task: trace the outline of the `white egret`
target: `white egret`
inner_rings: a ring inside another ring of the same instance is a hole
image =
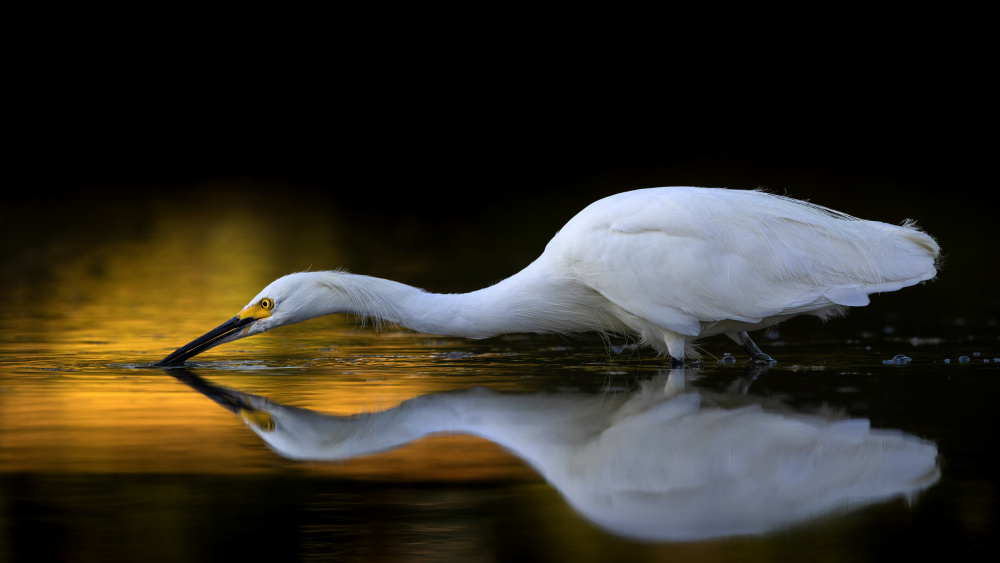
[[[232,319],[164,358],[159,365],[173,365],[215,346],[282,326],[329,314],[348,313],[396,324],[423,333],[474,338],[525,332],[572,334],[590,331],[630,334],[679,366],[686,357],[699,358],[693,342],[702,337],[726,333],[758,362],[772,363],[746,333],[805,313],[826,319],[843,312],[846,307],[868,305],[870,293],[894,291],[935,277],[939,246],[909,220],[899,226],[859,219],[813,204],[760,191],[686,187],[664,187],[625,192],[599,200],[578,213],[551,240],[540,257],[518,273],[490,287],[465,294],[434,294],[394,281],[336,271],[298,272],[273,281]]]
[[[689,540],[712,537],[764,533],[828,514],[901,496],[910,498],[939,480],[936,445],[899,431],[872,429],[868,420],[836,418],[792,412],[778,404],[762,404],[759,398],[684,391],[684,369],[674,369],[665,377],[644,382],[640,392],[593,395],[578,393],[540,394],[500,394],[482,389],[419,396],[382,412],[339,417],[279,404],[265,398],[219,387],[186,373],[177,377],[238,415],[278,454],[296,460],[344,460],[396,448],[430,434],[457,433],[476,435],[495,442],[527,462],[589,520],[619,535],[650,540]]]

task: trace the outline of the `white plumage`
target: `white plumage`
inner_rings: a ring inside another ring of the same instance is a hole
[[[766,192],[714,188],[668,187],[625,192],[595,202],[576,215],[553,237],[540,257],[522,271],[488,288],[465,294],[433,294],[392,281],[335,271],[295,273],[281,278],[269,285],[234,318],[165,358],[161,364],[172,365],[214,346],[280,326],[328,314],[349,313],[398,324],[419,332],[474,338],[521,332],[564,333],[596,331],[636,334],[644,344],[682,364],[686,357],[699,357],[692,343],[700,337],[726,333],[759,362],[771,362],[746,333],[804,313],[825,318],[841,313],[845,307],[867,305],[869,294],[896,290],[935,277],[939,248],[935,240],[908,221],[899,226],[858,219],[823,207]]]

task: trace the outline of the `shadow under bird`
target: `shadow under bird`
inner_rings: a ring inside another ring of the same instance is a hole
[[[845,419],[797,412],[759,398],[685,389],[685,369],[672,369],[667,375],[643,382],[639,392],[590,395],[579,393],[537,394],[500,394],[482,388],[414,397],[389,410],[346,416],[327,415],[214,385],[180,369],[174,376],[239,416],[273,450],[288,459],[341,461],[401,447],[425,436],[437,434],[472,434],[492,441],[525,461],[562,494],[569,504],[592,523],[621,536],[647,540],[690,540],[771,532],[828,515],[895,498],[911,499],[940,479],[936,444],[897,430],[872,428],[867,419]]]
[[[696,339],[725,333],[759,363],[773,362],[747,334],[804,313],[826,319],[843,313],[847,307],[868,305],[870,293],[894,291],[935,277],[939,248],[934,239],[906,220],[901,226],[860,219],[818,205],[760,191],[686,187],[662,187],[625,192],[599,200],[578,213],[551,240],[540,257],[518,273],[490,287],[464,294],[436,294],[393,281],[339,271],[296,272],[273,281],[233,318],[164,358],[159,365],[172,366],[213,347],[282,326],[326,315],[346,313],[397,324],[421,333],[478,339],[509,333],[580,333],[593,331],[632,335],[677,366],[687,358],[698,358]]]

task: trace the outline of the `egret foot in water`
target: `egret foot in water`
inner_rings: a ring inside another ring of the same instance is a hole
[[[747,332],[744,331],[737,334],[737,341],[745,351],[749,354],[751,363],[769,366],[777,363],[777,361],[772,359],[769,355],[763,352],[753,341],[750,337]]]

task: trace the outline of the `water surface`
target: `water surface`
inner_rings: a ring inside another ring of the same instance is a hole
[[[337,461],[293,460],[270,448],[240,416],[153,362],[234,314],[271,279],[292,270],[344,267],[445,291],[471,290],[527,263],[548,239],[456,241],[416,224],[397,224],[378,230],[338,216],[335,207],[263,212],[251,203],[220,196],[181,216],[170,213],[171,201],[150,199],[142,209],[98,211],[57,235],[33,238],[9,252],[11,266],[0,279],[11,304],[0,315],[0,560],[200,561],[243,556],[335,560],[579,560],[711,558],[723,560],[883,560],[947,546],[957,559],[987,553],[996,545],[997,511],[994,399],[1000,389],[1000,349],[990,317],[918,315],[910,300],[932,299],[933,284],[875,298],[872,305],[824,326],[810,319],[792,320],[757,342],[780,362],[765,372],[747,372],[737,346],[723,338],[705,341],[706,362],[686,372],[688,389],[760,399],[795,413],[836,413],[933,443],[939,450],[940,479],[918,494],[857,506],[766,534],[715,537],[690,541],[637,541],[588,519],[528,461],[493,441],[467,434],[431,435],[382,452]],[[541,394],[612,402],[639,392],[643,383],[665,376],[665,364],[625,340],[512,335],[479,341],[420,335],[389,327],[377,334],[351,318],[326,318],[219,347],[189,361],[186,373],[214,386],[327,415],[350,415],[386,411],[415,398],[483,387],[506,396]],[[899,353],[913,358],[907,366],[882,364]],[[741,360],[731,366],[715,362],[727,352]]]

